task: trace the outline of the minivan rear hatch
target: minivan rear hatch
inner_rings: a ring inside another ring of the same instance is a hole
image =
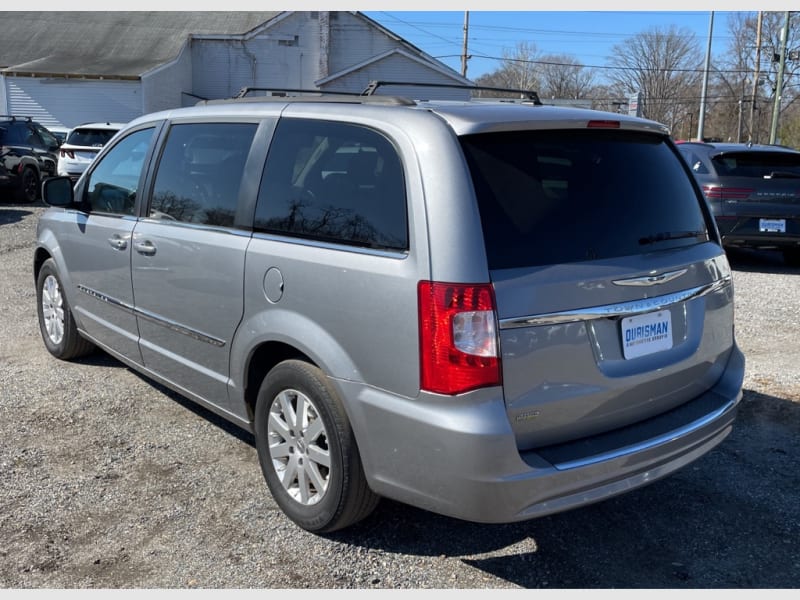
[[[703,394],[718,381],[734,343],[730,272],[707,208],[682,161],[666,135],[650,131],[584,126],[578,129],[497,131],[462,135],[460,139],[473,180],[483,226],[486,250],[498,311],[503,388],[510,423],[522,450],[557,444],[617,429],[669,411]]]

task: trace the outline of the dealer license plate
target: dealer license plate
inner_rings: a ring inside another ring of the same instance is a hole
[[[759,220],[759,232],[773,232],[786,233],[786,224],[785,219],[765,219],[763,218]]]
[[[622,338],[623,352],[625,359],[630,359],[669,349],[673,346],[671,315],[669,309],[656,312],[629,317],[623,319],[621,332]]]

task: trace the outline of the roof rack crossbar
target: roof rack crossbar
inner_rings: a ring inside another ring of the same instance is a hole
[[[385,86],[410,86],[440,88],[463,89],[473,91],[489,91],[519,94],[525,99],[530,101],[535,105],[542,105],[538,92],[531,90],[485,86],[478,86],[459,84],[426,83],[418,82],[390,81],[372,80],[361,94],[367,96],[374,95],[378,88]]]
[[[10,115],[0,115],[0,118],[7,118],[13,121],[20,120],[24,120],[28,122],[32,122],[33,120],[34,119],[30,116]]]

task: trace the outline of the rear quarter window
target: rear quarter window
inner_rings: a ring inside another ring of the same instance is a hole
[[[708,218],[691,180],[679,157],[661,136],[650,134],[602,130],[508,132],[463,136],[461,143],[471,172],[480,211],[490,269],[514,268],[605,259],[694,244],[708,240]]]
[[[703,175],[709,174],[709,169],[704,160],[693,150],[684,146],[679,146],[679,151],[693,172]]]
[[[258,198],[254,227],[260,231],[359,247],[404,251],[408,249],[408,236],[405,183],[401,159],[392,143],[382,134],[369,128],[353,124],[301,119],[282,119],[278,125],[268,156]]]

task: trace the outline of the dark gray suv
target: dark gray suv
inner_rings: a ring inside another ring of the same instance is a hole
[[[491,523],[520,521],[596,502],[655,481],[708,453],[730,433],[741,395],[745,359],[735,343],[732,276],[711,214],[667,130],[657,123],[609,113],[499,102],[421,102],[395,96],[334,96],[230,100],[147,115],[128,124],[101,152],[73,187],[68,177],[47,180],[33,263],[41,334],[54,357],[71,360],[97,347],[254,434],[263,474],[276,503],[297,525],[314,532],[333,532],[367,517],[382,496],[464,520]]]
[[[738,248],[776,249],[782,251],[786,262],[793,266],[800,266],[800,151],[780,146],[747,144],[685,142],[678,145],[680,152],[690,166],[710,205],[725,247]]]
[[[39,198],[41,180],[56,174],[58,141],[45,127],[28,117],[0,116],[0,192],[7,193],[15,199],[24,202],[33,202]]]

